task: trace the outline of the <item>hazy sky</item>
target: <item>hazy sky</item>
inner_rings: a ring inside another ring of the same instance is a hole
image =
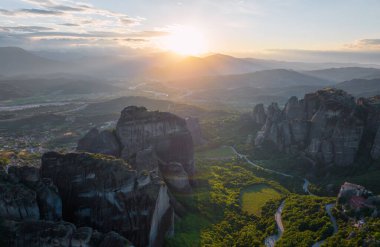
[[[0,46],[19,46],[29,49],[60,49],[84,47],[99,48],[109,47],[140,48],[146,50],[159,50],[166,47],[161,42],[164,37],[170,35],[174,27],[189,27],[204,37],[208,52],[224,53],[242,56],[252,56],[294,60],[333,61],[380,63],[380,0],[374,0],[201,0],[181,1],[159,0],[91,0],[73,1],[51,0],[0,0]]]

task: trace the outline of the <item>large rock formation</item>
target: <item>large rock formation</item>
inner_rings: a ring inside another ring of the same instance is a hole
[[[194,174],[193,144],[191,134],[187,128],[185,120],[180,118],[173,114],[165,112],[151,112],[143,107],[129,106],[122,111],[116,127],[116,134],[121,144],[121,157],[126,160],[130,160],[140,152],[153,147],[158,157],[166,162],[179,162],[190,176]]]
[[[53,152],[44,153],[41,168],[12,166],[7,169],[0,169],[0,218],[6,220],[7,236],[6,243],[11,246],[129,246],[131,241],[135,246],[148,247],[163,246],[165,237],[174,234],[174,208],[181,209],[180,203],[176,202],[169,189],[178,193],[191,193],[190,177],[194,174],[193,145],[192,137],[185,120],[169,113],[151,112],[141,107],[128,107],[123,110],[116,129],[101,131],[93,128],[78,144],[78,150],[91,152],[94,154],[81,152],[64,154]]]
[[[165,234],[170,231],[174,212],[170,202],[166,185],[157,177],[146,174],[140,175],[123,161],[119,159],[86,153],[71,153],[65,155],[53,152],[42,155],[41,177],[51,179],[58,188],[63,204],[63,219],[73,223],[78,226],[90,226],[103,232],[116,231],[138,246],[162,246]]]
[[[138,171],[148,170],[146,171],[158,170],[166,181],[172,180],[173,171],[176,170],[184,184],[190,182],[182,179],[190,180],[194,173],[193,142],[192,134],[188,127],[190,125],[193,129],[194,135],[198,136],[200,131],[199,124],[193,119],[187,122],[183,119],[173,114],[167,112],[149,111],[143,107],[129,106],[122,111],[115,131],[108,130],[100,132],[94,128],[80,140],[78,144],[77,150],[95,153],[110,154],[128,161],[131,166]],[[183,186],[177,183],[170,183],[171,187],[178,191],[188,191],[188,186]],[[165,167],[174,162],[178,169],[167,169],[161,170],[160,167]],[[182,168],[177,167],[182,165]]]
[[[262,128],[258,133],[255,139],[255,145],[259,146],[266,142],[273,143],[280,151],[287,152],[297,152],[301,151],[314,160],[325,165],[332,165],[345,166],[353,164],[360,152],[366,152],[365,149],[361,148],[364,144],[372,148],[371,154],[374,159],[378,159],[380,143],[380,137],[373,138],[380,125],[379,113],[379,107],[373,101],[365,99],[359,99],[356,103],[354,97],[341,90],[327,88],[314,93],[306,94],[304,99],[299,100],[295,97],[291,97],[282,111],[275,102],[268,106],[265,116],[266,121]],[[254,111],[254,119],[264,119],[260,104]]]

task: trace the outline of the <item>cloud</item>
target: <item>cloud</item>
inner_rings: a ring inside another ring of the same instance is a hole
[[[31,9],[26,9],[10,10],[0,9],[0,15],[7,16],[23,16],[21,17],[30,16],[50,16],[63,15],[64,13],[64,12],[53,10],[37,9],[33,8]]]
[[[53,28],[38,26],[2,26],[4,27],[0,27],[3,31],[7,31],[24,32],[34,32],[45,31],[49,31],[54,30]]]
[[[70,27],[76,27],[81,26],[79,24],[71,23],[63,23],[59,25]]]
[[[15,14],[11,11],[4,9],[0,9],[0,15],[9,16],[11,16]]]
[[[9,23],[0,27],[0,45],[16,45],[29,48],[43,47],[43,45],[65,47],[79,45],[99,46],[101,45],[114,46],[131,44],[131,47],[137,44],[148,46],[154,44],[153,39],[168,34],[167,32],[160,30],[141,30],[139,24],[145,20],[143,17],[134,17],[130,16],[126,13],[116,12],[101,8],[85,3],[76,2],[72,0],[17,0],[23,2],[22,8],[16,9],[0,9],[0,23]],[[27,25],[30,23],[36,23],[36,25]]]
[[[20,9],[22,10],[14,11],[15,14],[22,14],[26,13],[26,14],[43,15],[63,15],[64,13],[64,12],[52,10],[36,9]]]
[[[327,62],[334,63],[345,63],[349,64],[352,63],[375,64],[380,64],[380,50],[376,51],[364,50],[313,50],[291,49],[270,49],[265,56],[267,58],[280,60],[293,61],[297,61],[318,62],[323,63]]]
[[[372,49],[379,50],[380,52],[380,39],[361,39],[351,44],[347,44],[346,46],[347,48],[360,49],[367,49],[374,50]]]

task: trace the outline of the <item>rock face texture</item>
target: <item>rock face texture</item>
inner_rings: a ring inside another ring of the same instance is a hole
[[[10,221],[6,222],[7,234],[13,237],[3,240],[7,246],[21,246],[36,247],[61,246],[82,247],[86,246],[113,247],[132,247],[132,244],[125,238],[115,232],[111,232],[104,234],[96,231],[89,227],[82,227],[78,228],[72,223],[61,221],[57,222],[36,220],[29,220],[20,222]]]
[[[264,106],[263,104],[258,104],[254,107],[252,115],[253,117],[253,121],[257,124],[261,125],[265,124],[266,118],[266,116]]]
[[[295,97],[290,98],[282,111],[275,102],[267,107],[264,118],[262,111],[262,105],[256,106],[253,115],[254,119],[265,119],[262,129],[258,133],[255,139],[255,145],[259,146],[267,142],[274,144],[280,151],[287,152],[303,152],[311,158],[321,164],[328,165],[346,166],[353,164],[360,152],[366,152],[362,146],[370,146],[371,154],[373,159],[378,159],[380,154],[380,137],[375,138],[376,132],[380,125],[380,120],[378,116],[380,113],[378,104],[372,100],[366,99],[360,99],[356,101],[352,96],[341,90],[327,88],[313,93],[307,94],[300,100]]]
[[[77,151],[85,151],[93,153],[99,153],[116,156],[119,156],[120,152],[120,146],[118,141],[114,132],[110,130],[106,130],[99,132],[99,129],[93,128],[82,138],[78,142]]]
[[[116,127],[115,131],[108,130],[100,132],[94,128],[82,138],[78,144],[77,150],[95,153],[109,154],[126,160],[132,167],[138,171],[148,170],[146,171],[158,170],[162,167],[159,163],[165,164],[176,163],[178,175],[183,179],[191,180],[194,173],[193,141],[194,137],[198,142],[202,142],[201,135],[201,131],[197,119],[192,118],[187,121],[173,114],[167,112],[149,111],[143,107],[129,106],[122,111]],[[170,186],[178,191],[182,189],[187,191],[187,187],[173,182]],[[171,169],[166,169],[163,174]],[[183,183],[189,183],[189,181],[183,181]],[[180,187],[174,188],[178,185]]]
[[[173,114],[165,112],[151,112],[143,107],[130,106],[123,110],[117,124],[116,130],[116,134],[121,144],[121,157],[126,160],[130,160],[140,152],[149,149],[153,149],[159,158],[167,162],[179,162],[189,175],[193,175],[194,171],[193,148],[192,136],[186,125],[186,121]]]
[[[60,220],[62,217],[62,202],[57,192],[57,188],[48,180],[41,180],[39,174],[39,169],[32,167],[10,167],[6,173],[5,169],[0,171],[0,218],[11,220],[36,220],[40,219],[51,220]]]
[[[100,131],[93,129],[78,142],[78,151],[87,151],[91,153],[82,152],[63,154],[49,151],[42,156],[41,168],[12,166],[6,169],[0,168],[0,218],[5,220],[7,232],[5,242],[10,246],[73,246],[116,247],[127,246],[148,247],[159,247],[164,245],[165,236],[173,235],[174,228],[174,207],[181,208],[170,192],[187,193],[192,192],[190,180],[194,173],[193,146],[192,136],[187,126],[186,121],[170,113],[150,112],[140,107],[128,107],[123,110],[115,130]]]
[[[164,236],[171,227],[173,210],[169,202],[169,197],[166,186],[160,179],[156,178],[139,177],[136,171],[131,169],[124,161],[112,158],[100,158],[95,155],[84,153],[71,153],[66,155],[50,152],[42,156],[41,177],[51,179],[58,188],[63,204],[63,219],[73,223],[78,226],[90,226],[103,232],[116,231],[138,246],[162,246],[164,240],[157,237]],[[156,213],[158,206],[160,214]]]

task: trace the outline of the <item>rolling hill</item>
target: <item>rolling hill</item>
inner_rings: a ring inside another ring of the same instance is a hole
[[[170,82],[174,86],[200,89],[221,88],[235,88],[247,86],[258,88],[274,88],[296,86],[306,85],[307,86],[325,86],[333,84],[332,82],[312,76],[303,74],[292,70],[278,69],[270,70],[259,71],[252,73],[233,75],[213,76],[195,77],[190,79],[174,81]]]
[[[380,69],[373,68],[355,67],[346,67],[342,68],[333,68],[320,70],[306,71],[302,73],[321,78],[327,80],[338,82],[346,81],[356,79],[369,79],[380,78]]]

